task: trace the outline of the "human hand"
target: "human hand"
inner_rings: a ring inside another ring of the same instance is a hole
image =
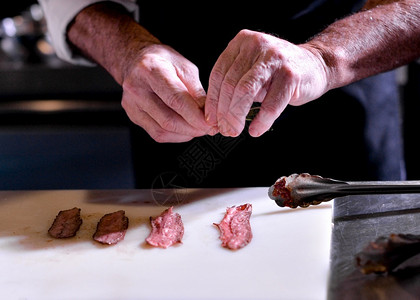
[[[317,98],[328,90],[327,69],[317,51],[307,45],[295,45],[281,39],[263,33],[246,30],[242,30],[229,44],[220,56],[214,66],[210,76],[208,93],[205,107],[206,121],[213,126],[217,126],[221,134],[227,136],[238,136],[244,128],[246,117],[253,102],[261,102],[260,110],[249,126],[249,132],[251,136],[258,137],[268,130],[288,104],[295,105],[301,105]]]
[[[140,126],[157,142],[186,142],[195,137],[217,133],[204,119],[204,105],[206,94],[200,82],[197,67],[173,49],[161,44],[153,44],[142,49],[124,76],[122,83],[123,90],[122,105],[131,121]]]

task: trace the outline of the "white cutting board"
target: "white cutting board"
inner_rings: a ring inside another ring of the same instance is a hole
[[[174,194],[171,190],[161,194],[147,190],[77,191],[38,191],[0,192],[0,284],[2,299],[172,299],[326,299],[329,262],[331,223],[331,203],[304,209],[279,208],[267,195],[267,188],[248,188],[244,189],[222,189],[184,190],[164,206],[156,204],[154,200]],[[218,229],[212,224],[221,222],[227,207],[251,202],[253,209],[251,224],[254,237],[250,244],[236,252],[221,247]],[[169,204],[175,204],[174,210],[182,216],[185,229],[183,243],[166,249],[152,248],[143,242],[150,232],[149,217],[159,215]],[[98,221],[102,214],[124,209],[129,220],[129,228],[124,240],[113,246],[101,245],[91,239]],[[65,240],[56,240],[48,236],[47,232],[58,211],[75,207],[82,208],[81,214],[84,222],[76,237]]]

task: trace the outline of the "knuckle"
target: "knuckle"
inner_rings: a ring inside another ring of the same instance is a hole
[[[249,78],[244,78],[244,79],[240,81],[237,87],[237,92],[238,90],[239,95],[255,95],[258,87],[259,80],[257,78],[253,77],[247,77]]]
[[[224,74],[221,69],[220,69],[216,67],[212,70],[209,80],[209,84],[212,85],[217,85],[221,83],[219,82],[222,82],[224,78]]]
[[[248,114],[249,110],[247,103],[241,102],[241,101],[237,103],[233,106],[231,110],[231,115],[238,121],[242,120]]]
[[[231,97],[234,93],[236,86],[236,82],[232,79],[228,77],[226,77],[223,82],[221,88],[221,93],[225,96]]]
[[[295,79],[293,78],[297,77],[295,72],[289,67],[291,66],[285,65],[282,70],[283,73],[286,79]]]
[[[263,45],[267,44],[268,40],[268,35],[264,34],[260,32],[250,31],[252,30],[243,29],[237,34],[236,38],[239,40],[246,41],[245,47],[250,48],[257,49],[261,48],[261,45]]]
[[[197,66],[191,62],[190,61],[186,61],[179,65],[176,66],[177,72],[183,76],[181,77],[187,78],[191,80],[194,80],[199,78],[199,70]]]
[[[212,112],[217,109],[218,98],[217,97],[215,93],[210,93],[210,91],[207,95],[205,102],[205,106],[206,112],[212,111],[210,112]]]
[[[163,57],[155,53],[146,53],[141,56],[141,57],[137,62],[136,66],[138,73],[139,76],[149,76],[154,73],[158,72],[168,64],[168,61]]]
[[[191,62],[189,61],[186,62],[187,69],[186,67],[185,73],[190,74],[193,76],[198,76],[199,72],[199,70],[197,66]]]
[[[138,61],[137,66],[141,71],[146,72],[152,72],[154,68],[155,64],[155,55],[151,54],[144,54],[141,59]]]
[[[296,68],[293,68],[290,64],[286,63],[284,63],[281,68],[281,74],[286,84],[298,81],[300,81],[300,75],[296,70]]]
[[[253,36],[255,35],[253,31],[246,29],[242,29],[242,31],[241,29],[237,35],[239,37],[244,37]]]
[[[279,106],[273,103],[274,104],[266,104],[264,107],[264,113],[269,116],[276,116],[280,114],[280,110],[281,110]]]
[[[150,133],[150,135],[155,141],[159,143],[163,143],[168,141],[168,132],[163,129],[159,128],[157,128],[153,130],[154,131]]]
[[[163,130],[171,132],[176,132],[177,130],[177,124],[174,118],[170,117],[167,117],[163,119],[160,124]]]
[[[121,100],[121,104],[122,108],[126,111],[129,109],[129,105],[128,100],[127,100],[123,97]]]
[[[166,100],[166,104],[171,108],[176,111],[181,111],[184,106],[184,101],[183,94],[181,93],[172,93]]]

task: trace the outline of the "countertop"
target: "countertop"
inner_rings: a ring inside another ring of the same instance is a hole
[[[277,207],[267,196],[268,187],[255,188],[223,189],[137,190],[60,190],[38,191],[0,191],[0,262],[2,266],[0,281],[3,296],[9,299],[289,299],[341,299],[420,299],[420,255],[413,257],[392,273],[383,275],[363,275],[355,266],[355,256],[366,244],[380,236],[387,236],[392,233],[420,234],[420,195],[380,195],[342,197],[317,206],[294,209]],[[244,249],[234,251],[223,248],[219,239],[219,233],[213,223],[220,223],[228,206],[250,203],[254,206],[251,222],[254,238]],[[144,242],[150,231],[149,217],[158,215],[170,205],[182,216],[185,229],[183,243],[166,249],[153,248]],[[125,210],[130,222],[125,239],[115,246],[104,246],[91,239],[101,215],[120,209]],[[56,240],[47,235],[47,231],[59,210],[69,209],[75,206],[82,208],[83,225],[75,237],[65,240]]]
[[[270,299],[325,299],[327,295],[331,229],[331,202],[311,208],[294,210],[278,207],[267,195],[268,188],[155,190],[87,190],[35,191],[0,191],[0,263],[2,267],[0,278],[2,297],[9,299]],[[219,230],[212,224],[221,222],[227,207],[251,202],[253,209],[251,220],[253,238],[250,244],[236,251],[223,248],[219,239]],[[153,248],[144,242],[150,231],[149,217],[159,215],[167,206],[174,206],[174,211],[182,215],[185,231],[183,242],[167,249]],[[120,209],[125,210],[130,223],[124,240],[113,246],[101,245],[91,239],[101,215]],[[69,209],[75,206],[80,207],[83,223],[76,237],[65,240],[56,240],[47,235],[47,231],[59,210]]]

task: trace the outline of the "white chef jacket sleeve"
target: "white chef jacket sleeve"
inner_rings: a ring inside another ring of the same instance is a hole
[[[56,52],[57,56],[66,61],[74,64],[85,65],[93,65],[92,62],[73,52],[67,41],[66,32],[69,24],[81,10],[90,5],[99,2],[104,2],[99,0],[38,0],[43,10],[52,44]],[[114,0],[110,1],[123,5],[130,13],[132,13],[136,20],[138,19],[138,7],[135,0]]]

